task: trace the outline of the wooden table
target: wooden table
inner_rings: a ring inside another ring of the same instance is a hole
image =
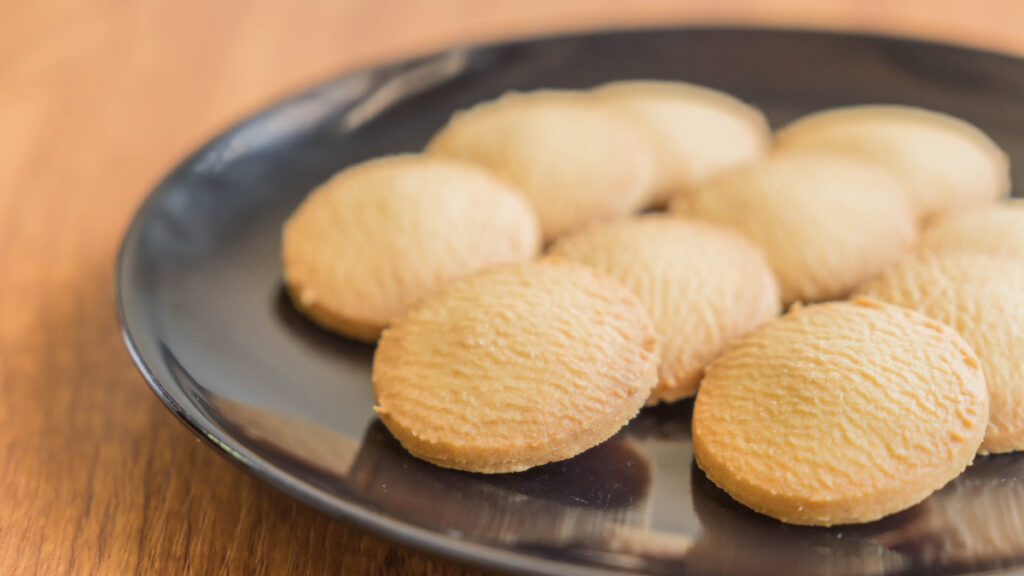
[[[186,152],[237,118],[280,95],[347,68],[455,43],[557,30],[674,22],[732,22],[864,29],[942,39],[1024,54],[1024,2],[937,0],[866,2],[708,0],[684,3],[677,0],[442,0],[430,3],[387,0],[315,0],[304,4],[247,0],[136,2],[49,0],[0,2],[0,574],[466,574],[474,571],[383,540],[314,511],[258,481],[205,446],[170,415],[147,388],[120,343],[113,304],[112,278],[115,249],[133,211],[152,184]]]

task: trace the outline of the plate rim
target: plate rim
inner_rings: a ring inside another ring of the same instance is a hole
[[[947,49],[1024,65],[1024,56],[959,42],[881,32],[781,25],[695,23],[641,24],[632,26],[560,31],[498,37],[487,41],[451,44],[439,49],[402,55],[341,70],[270,97],[248,112],[229,120],[178,161],[151,186],[135,209],[116,251],[113,279],[115,304],[121,339],[134,365],[150,389],[169,412],[217,453],[262,481],[313,508],[394,543],[477,567],[507,573],[522,573],[544,576],[622,575],[625,571],[588,565],[574,564],[458,538],[412,524],[328,493],[293,476],[241,444],[194,405],[191,411],[174,397],[171,389],[181,387],[162,383],[154,374],[150,364],[138,343],[138,333],[133,334],[125,302],[127,258],[137,239],[143,221],[157,198],[178,173],[191,166],[220,142],[278,109],[308,96],[323,87],[355,75],[371,71],[390,72],[457,52],[509,47],[562,39],[672,32],[743,33],[868,40],[928,48]],[[1024,566],[972,572],[978,576],[1020,575]]]

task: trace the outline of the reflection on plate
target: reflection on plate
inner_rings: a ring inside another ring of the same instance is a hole
[[[1022,565],[1024,559],[1024,458],[1013,454],[981,457],[961,476],[916,507],[912,516],[899,528],[881,532],[876,538],[877,542],[912,559],[918,570],[924,572],[954,574],[971,570],[994,569]]]
[[[483,475],[438,468],[409,456],[378,420],[369,427],[347,481],[354,493],[385,512],[401,514],[416,524],[455,534],[470,534],[483,541],[512,545],[555,546],[598,543],[601,538],[623,526],[643,526],[646,520],[646,502],[651,473],[649,460],[629,441],[615,438],[570,460],[542,466],[517,474]]]
[[[707,479],[697,466],[693,466],[693,500],[704,530],[686,560],[700,573],[778,574],[778,566],[786,566],[786,574],[958,574],[971,570],[989,570],[1020,565],[1024,558],[1024,458],[1011,455],[980,457],[964,474],[917,506],[874,523],[825,529],[784,525],[770,518],[758,515],[735,502]],[[766,549],[775,560],[752,562],[747,556],[722,554],[722,549],[733,550],[751,546]]]
[[[374,348],[324,332],[297,315],[281,292],[278,255],[281,224],[309,189],[345,165],[382,154],[418,150],[455,109],[513,90],[547,87],[582,88],[621,78],[679,79],[714,86],[762,107],[775,125],[814,109],[861,102],[903,102],[946,111],[979,125],[1006,149],[1017,166],[1024,164],[1024,61],[968,50],[885,38],[804,32],[708,29],[643,31],[566,37],[463,50],[349,74],[264,110],[196,152],[161,183],[140,210],[125,238],[118,267],[118,304],[128,348],[155,392],[187,425],[262,478],[318,508],[404,542],[479,564],[521,573],[560,574],[631,571],[658,574],[955,574],[1024,568],[1024,454],[983,457],[959,479],[914,508],[871,525],[818,529],[787,526],[744,509],[710,483],[694,465],[689,433],[692,402],[647,409],[614,439],[574,459],[511,476],[483,476],[440,469],[409,457],[375,419],[369,374]],[[1024,190],[1020,169],[1015,190]]]

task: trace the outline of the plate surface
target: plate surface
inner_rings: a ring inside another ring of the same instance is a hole
[[[406,543],[481,565],[518,572],[569,574],[597,572],[791,574],[955,574],[1024,569],[1024,454],[981,458],[960,478],[913,509],[870,525],[824,529],[790,527],[748,511],[710,484],[693,462],[689,433],[692,402],[646,410],[614,439],[576,458],[515,475],[481,476],[440,469],[408,457],[373,415],[370,376],[373,348],[320,331],[296,313],[283,293],[277,264],[281,223],[312,187],[346,165],[382,154],[418,150],[453,111],[510,90],[549,87],[582,88],[621,78],[683,79],[723,89],[763,108],[774,125],[815,109],[852,103],[895,102],[920,105],[962,116],[985,130],[1009,152],[1017,169],[1015,189],[1024,190],[1024,61],[971,50],[881,37],[802,32],[728,29],[677,29],[570,36],[460,50],[349,74],[265,109],[213,140],[175,169],[143,204],[127,234],[119,257],[118,302],[127,347],[153,390],[187,425],[262,478],[319,509]]]

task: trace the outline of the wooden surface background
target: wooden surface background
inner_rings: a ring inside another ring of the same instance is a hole
[[[473,570],[390,543],[301,505],[245,473],[205,446],[171,416],[147,388],[120,343],[112,296],[113,259],[123,229],[148,188],[187,151],[220,129],[273,98],[345,69],[455,43],[559,30],[661,23],[746,23],[870,30],[932,38],[1024,54],[1024,3],[1019,0],[757,1],[603,0],[315,0],[303,3],[250,0],[179,0],[120,2],[109,0],[0,0],[0,574],[438,574],[469,574]]]

